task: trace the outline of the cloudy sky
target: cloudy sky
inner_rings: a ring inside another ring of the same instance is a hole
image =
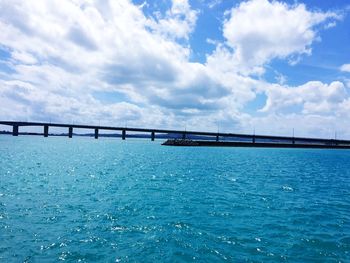
[[[21,120],[97,124],[121,126],[169,128],[252,133],[282,135],[291,135],[293,127],[297,136],[333,137],[336,130],[338,137],[350,139],[350,2],[343,0],[322,1],[314,0],[286,1],[250,0],[246,1],[232,0],[133,0],[87,1],[79,0],[0,0],[0,120]]]

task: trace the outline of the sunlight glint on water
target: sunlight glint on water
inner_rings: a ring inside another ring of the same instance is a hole
[[[268,149],[173,147],[160,146],[160,141],[136,140],[77,138],[70,139],[64,138],[20,137],[0,136],[0,262],[40,261],[123,262],[172,262],[269,261],[284,261],[300,262],[313,260],[322,262],[332,260],[345,262],[350,260],[350,151],[334,150]]]

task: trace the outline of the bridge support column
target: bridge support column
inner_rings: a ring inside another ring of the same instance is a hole
[[[154,141],[155,139],[155,132],[153,130],[151,133],[151,140]]]
[[[252,143],[255,143],[255,134],[252,138]]]
[[[48,125],[44,125],[44,137],[48,137],[49,127]]]
[[[220,141],[219,140],[219,135],[217,135],[216,138],[216,142]]]
[[[124,128],[122,131],[122,140],[125,140],[126,138],[126,131]]]
[[[96,139],[98,139],[99,133],[99,132],[98,128],[95,128],[95,132],[94,137]]]
[[[72,138],[73,132],[73,127],[69,127],[68,137],[71,138]]]
[[[18,132],[19,128],[18,125],[13,125],[13,130],[12,135],[14,136],[18,136]]]
[[[292,142],[292,144],[295,144],[295,139],[293,137]]]
[[[186,138],[186,133],[183,133],[182,135],[182,139],[185,140]]]

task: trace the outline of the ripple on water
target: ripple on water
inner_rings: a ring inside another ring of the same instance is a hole
[[[174,261],[178,262],[273,261],[285,260],[298,262],[313,261],[350,261],[350,187],[350,165],[348,161],[350,153],[346,151],[269,149],[176,148],[162,147],[158,144],[140,140],[130,140],[123,142],[114,138],[95,141],[88,138],[75,138],[71,141],[65,138],[9,137],[3,135],[0,139],[0,226],[0,261],[39,261],[118,262],[130,261],[143,262]]]

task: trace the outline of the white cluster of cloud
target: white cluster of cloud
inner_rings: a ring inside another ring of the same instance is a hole
[[[304,4],[300,4],[292,6],[276,1],[270,2],[266,0],[257,0],[253,1],[244,2],[236,8],[233,8],[229,13],[229,18],[225,21],[223,32],[229,46],[235,50],[234,56],[239,66],[246,66],[242,69],[254,69],[258,74],[264,71],[263,65],[275,58],[290,58],[291,63],[295,63],[295,57],[305,54],[310,55],[312,51],[310,46],[317,38],[316,26],[330,19],[340,19],[341,17],[335,13],[330,12],[326,13],[307,11]]]
[[[290,107],[301,106],[300,111],[304,114],[332,114],[338,112],[344,105],[348,97],[347,91],[343,83],[336,81],[328,85],[318,81],[312,81],[298,87],[292,88],[279,86],[277,85],[268,87],[267,92],[268,97],[265,107],[260,111],[267,112],[279,112],[281,109]]]
[[[190,34],[194,29],[197,19],[198,11],[191,9],[191,8],[187,0],[173,0],[171,9],[166,12],[165,17],[158,13],[156,17],[158,19],[152,24],[152,28],[157,32],[164,34],[169,37],[177,38],[181,39],[182,38],[188,40]]]
[[[345,64],[341,66],[340,69],[341,71],[345,72],[349,72],[350,74],[350,64]]]
[[[306,125],[302,132],[306,134],[313,132],[323,118],[331,127],[338,115],[349,108],[350,100],[343,83],[337,82],[326,84],[316,80],[297,87],[291,87],[267,82],[255,77],[263,74],[266,66],[272,59],[287,59],[294,63],[303,55],[312,55],[312,43],[319,40],[318,30],[325,24],[334,23],[341,18],[335,13],[309,12],[303,4],[288,5],[276,1],[254,0],[244,2],[227,12],[223,25],[224,42],[218,42],[213,53],[209,54],[205,63],[192,62],[189,40],[194,31],[200,11],[192,9],[187,0],[173,0],[171,8],[163,14],[159,13],[153,16],[145,16],[143,9],[128,0],[108,1],[58,0],[44,1],[1,0],[0,5],[0,51],[8,56],[0,56],[0,119],[7,119],[93,123],[116,125],[143,126],[178,128],[216,130],[218,123],[222,130],[250,132],[254,126],[262,132],[269,133],[283,132],[305,120],[313,123]],[[267,94],[266,104],[257,114],[245,113],[246,104],[256,99],[257,94]],[[302,107],[287,113],[282,110],[288,107]],[[282,119],[288,120],[282,125]]]

